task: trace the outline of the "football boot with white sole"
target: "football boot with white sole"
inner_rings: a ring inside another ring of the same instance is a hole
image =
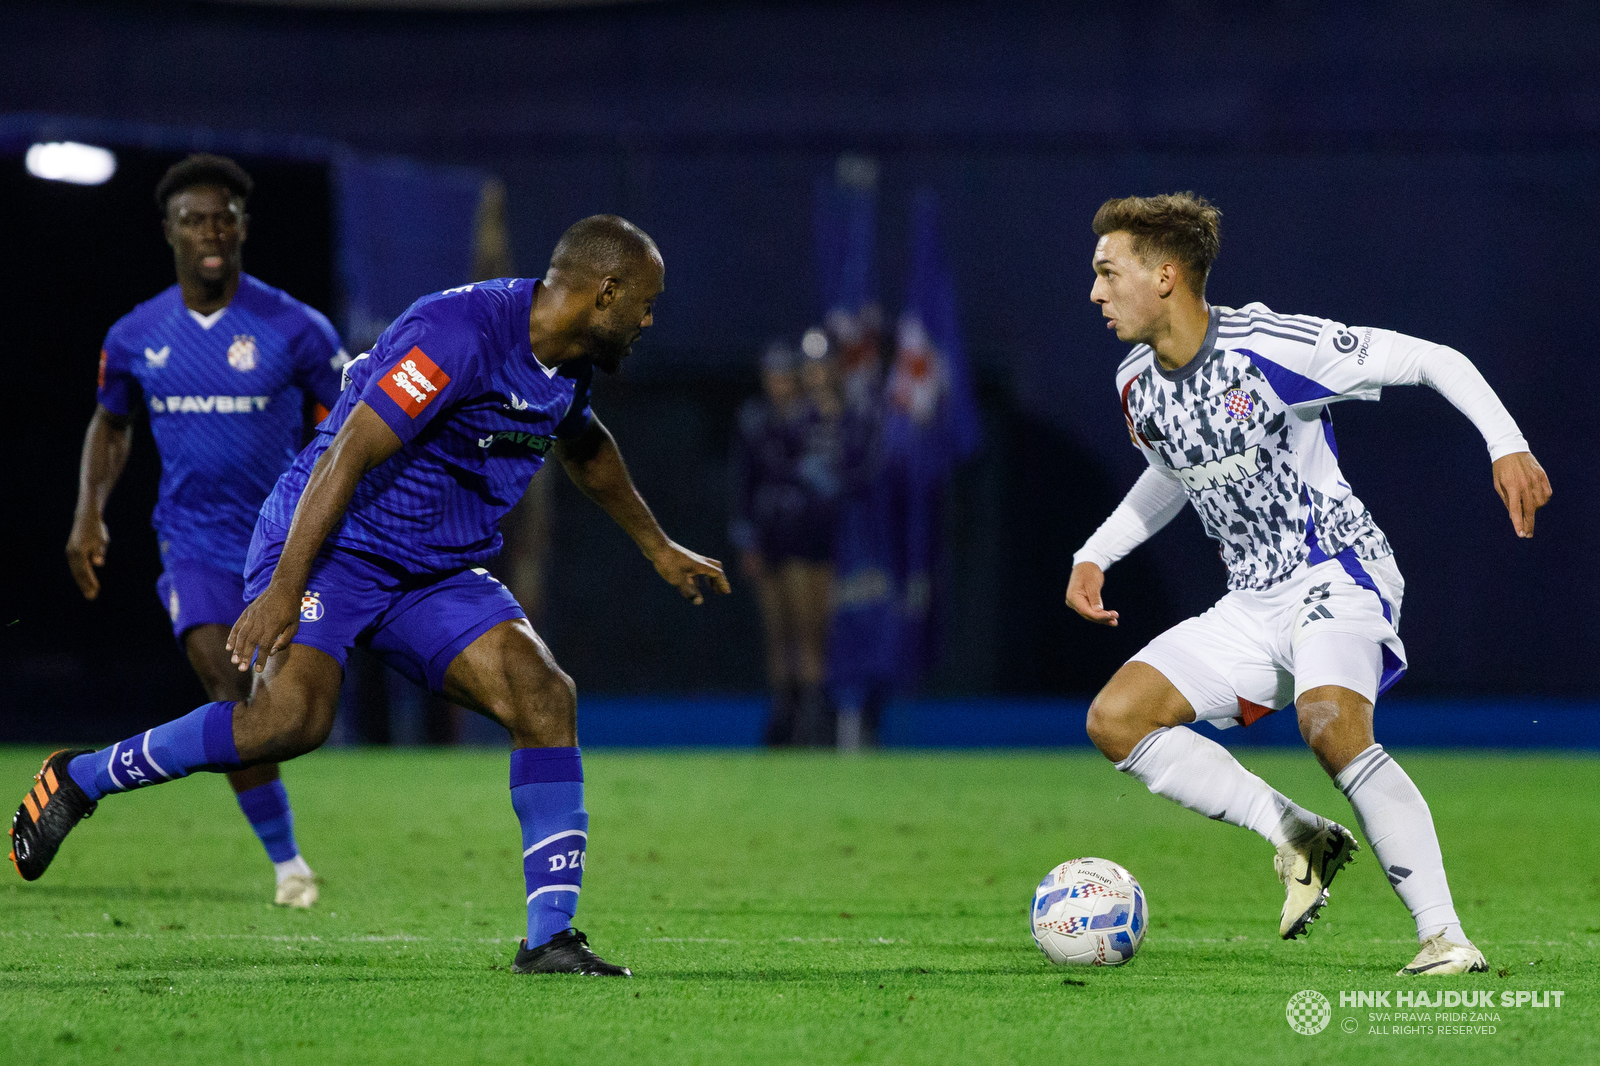
[[[318,901],[319,892],[313,876],[298,874],[290,874],[277,884],[274,905],[297,908],[310,908]]]
[[[1489,967],[1483,954],[1472,943],[1458,943],[1446,940],[1442,931],[1423,941],[1419,953],[1410,964],[1397,972],[1397,976],[1445,976],[1488,971]]]
[[[68,833],[83,819],[94,813],[98,803],[88,797],[67,772],[68,763],[77,755],[90,753],[92,749],[64,750],[50,754],[34,778],[34,783],[15,813],[10,831],[12,842],[10,857],[21,876],[28,881],[36,880],[46,871]]]
[[[602,959],[589,948],[586,936],[578,930],[569,928],[557,934],[547,943],[537,948],[530,949],[524,937],[512,964],[511,972],[515,974],[566,973],[593,976],[632,977],[631,970],[626,967],[612,964]]]
[[[1280,937],[1288,941],[1304,934],[1327,902],[1329,886],[1338,872],[1351,861],[1359,846],[1353,834],[1336,823],[1329,822],[1314,834],[1300,841],[1280,845],[1273,864],[1287,892],[1280,922]]]

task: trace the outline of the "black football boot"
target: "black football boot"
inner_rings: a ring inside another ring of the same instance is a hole
[[[15,813],[11,827],[12,849],[9,857],[23,878],[31,882],[42,876],[55,856],[62,842],[74,826],[95,811],[98,802],[90,800],[66,770],[70,760],[79,755],[91,753],[93,749],[64,750],[51,754],[34,777],[34,784]]]
[[[515,974],[564,973],[597,976],[631,977],[631,969],[606,962],[589,948],[586,936],[582,932],[569,928],[557,934],[547,943],[531,950],[524,938],[514,960],[510,971]]]

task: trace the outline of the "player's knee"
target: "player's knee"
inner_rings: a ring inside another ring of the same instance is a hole
[[[1335,775],[1356,756],[1374,743],[1371,703],[1352,699],[1318,698],[1327,690],[1319,690],[1302,697],[1296,706],[1298,722],[1303,739],[1329,775]]]
[[[577,696],[574,680],[557,666],[541,671],[538,680],[507,687],[508,695],[489,710],[512,732],[514,738],[544,746],[560,746],[571,743],[570,737],[575,735]]]
[[[1086,724],[1088,736],[1097,749],[1115,762],[1125,758],[1132,745],[1128,740],[1128,735],[1134,729],[1138,711],[1137,702],[1128,691],[1109,685],[1097,694],[1089,708]]]
[[[337,706],[336,696],[331,700],[318,693],[299,690],[289,691],[279,688],[257,692],[251,699],[241,703],[239,712],[248,715],[250,721],[246,729],[241,730],[236,722],[236,738],[242,733],[252,738],[250,762],[258,762],[263,759],[282,761],[310,752],[321,746],[330,737]]]
[[[577,701],[577,690],[574,680],[562,670],[555,668],[551,672],[542,695],[542,703],[545,716],[555,722],[569,727],[575,725]]]
[[[1299,729],[1305,742],[1315,752],[1328,745],[1336,732],[1335,728],[1340,718],[1340,708],[1337,702],[1330,700],[1310,700],[1302,699],[1296,706]]]

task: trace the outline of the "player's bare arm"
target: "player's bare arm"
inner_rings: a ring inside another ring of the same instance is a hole
[[[323,543],[342,518],[361,477],[400,450],[402,442],[382,419],[364,403],[359,403],[314,468],[295,511],[286,544],[267,590],[247,607],[234,626],[227,645],[240,671],[247,671],[254,660],[256,671],[264,671],[268,659],[288,646],[298,628],[299,607],[312,563]]]
[[[132,429],[130,417],[115,414],[98,405],[86,432],[80,465],[78,498],[72,529],[65,549],[68,563],[77,584],[86,599],[94,601],[99,591],[99,581],[94,569],[104,565],[110,536],[102,515],[110,494],[123,472],[131,449]]]
[[[613,436],[596,417],[592,417],[583,433],[574,439],[558,442],[555,451],[572,482],[600,506],[635,542],[660,575],[696,605],[704,602],[699,578],[704,577],[715,592],[730,593],[730,587],[720,561],[689,551],[668,538],[634,485]]]
[[[1517,535],[1522,538],[1531,538],[1534,533],[1536,511],[1548,503],[1554,493],[1548,476],[1531,452],[1521,452],[1503,456],[1494,462],[1492,467],[1494,486],[1507,509]]]

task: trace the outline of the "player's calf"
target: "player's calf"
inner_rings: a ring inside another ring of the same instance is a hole
[[[521,828],[527,912],[527,935],[514,963],[515,973],[558,972],[627,975],[626,969],[606,963],[591,952],[584,937],[572,929],[586,865],[589,822],[584,804],[582,755],[576,744],[576,688],[525,620],[501,623],[478,637],[454,659],[444,674],[444,691],[447,698],[493,717],[511,732],[510,788],[512,804]]]

